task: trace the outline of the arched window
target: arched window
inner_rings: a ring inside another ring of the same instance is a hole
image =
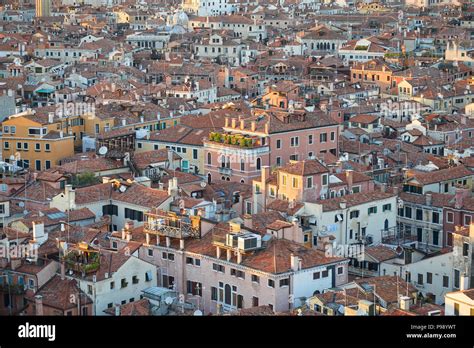
[[[243,158],[241,158],[240,163],[240,169],[242,172],[245,171],[245,162]]]
[[[207,161],[208,165],[211,165],[212,163],[212,157],[210,151],[207,155]]]
[[[261,170],[261,158],[257,158],[256,163],[256,168],[257,170]]]

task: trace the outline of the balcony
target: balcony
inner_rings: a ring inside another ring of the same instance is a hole
[[[233,171],[231,168],[225,167],[219,167],[218,170],[219,173],[225,175],[231,176]]]
[[[255,136],[250,136],[239,134],[222,133],[216,132],[211,132],[208,137],[206,142],[214,144],[233,147],[243,149],[251,149],[261,147],[267,145],[262,144],[262,138]]]
[[[64,261],[67,268],[81,274],[85,275],[96,272],[100,266],[100,258],[99,254],[96,250],[92,250],[87,247],[81,243],[78,249],[72,249],[69,253],[64,256]]]

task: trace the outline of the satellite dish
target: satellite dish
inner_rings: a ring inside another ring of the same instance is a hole
[[[199,309],[197,310],[192,314],[195,316],[202,316],[203,315],[202,311],[200,311]]]
[[[15,156],[13,155],[10,156],[10,161],[15,161]]]
[[[23,208],[25,205],[25,203],[21,201],[20,201],[18,205],[19,207]]]
[[[99,148],[98,153],[103,156],[107,154],[108,150],[109,149],[105,146],[103,146]]]
[[[401,255],[403,253],[403,249],[399,244],[395,250],[395,252],[398,254],[396,255]]]
[[[128,189],[123,185],[122,184],[119,188],[119,190],[122,194],[123,193]]]
[[[205,188],[207,185],[207,183],[205,182],[201,182],[200,186],[203,188]]]
[[[164,302],[166,303],[164,304],[171,305],[173,302],[173,298],[172,298],[168,296],[168,298],[167,296]]]

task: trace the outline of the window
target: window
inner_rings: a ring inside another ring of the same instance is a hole
[[[449,223],[453,223],[454,221],[454,214],[451,212],[447,212],[447,216],[446,216],[448,224]]]
[[[323,143],[327,142],[327,133],[321,133],[320,136],[320,142]]]
[[[338,267],[337,270],[337,274],[340,275],[344,273],[344,267]]]
[[[465,257],[469,256],[469,245],[468,243],[464,243],[463,246],[463,256],[467,256]]]
[[[49,143],[45,143],[45,151],[49,152],[50,150],[50,144]]]
[[[128,283],[124,277],[122,280],[121,278],[121,288],[124,288],[128,286]]]
[[[416,209],[416,220],[421,221],[423,221],[423,210],[421,209]]]
[[[152,257],[153,255],[153,249],[148,249],[148,256]]]
[[[162,259],[173,261],[174,261],[175,257],[173,253],[171,253],[163,252],[162,255]]]
[[[298,188],[298,178],[294,177],[292,179],[292,184],[293,188]]]
[[[471,223],[472,219],[471,215],[465,215],[464,218],[464,224],[465,226],[469,226]]]
[[[372,214],[376,214],[377,212],[377,207],[369,207],[368,210],[368,214],[370,215]]]
[[[287,176],[286,175],[282,175],[282,185],[285,186],[286,186],[286,182]]]
[[[252,306],[254,307],[258,307],[259,305],[259,298],[254,296],[252,298]]]
[[[322,185],[325,186],[328,184],[328,176],[329,175],[325,174],[323,175],[322,176]]]
[[[286,279],[281,279],[279,285],[280,283],[280,287],[289,286],[289,278],[284,278]]]
[[[218,291],[216,287],[211,287],[211,300],[213,301],[217,301],[218,299]]]
[[[4,133],[9,133],[9,126],[4,126]]]
[[[432,274],[431,272],[427,272],[427,278],[426,283],[428,284],[432,284]]]
[[[202,296],[202,285],[200,282],[196,282],[190,281],[188,279],[186,288],[187,290],[187,294],[191,294],[197,296]]]
[[[113,280],[110,284],[110,288],[111,290],[115,288],[115,283]]]
[[[456,269],[454,271],[454,288],[455,288],[459,289],[460,285],[460,271]]]
[[[420,274],[419,272],[418,276],[417,283],[421,285],[423,285],[423,274]]]
[[[275,286],[275,284],[274,280],[270,279],[268,279],[268,286],[272,288],[276,287]]]
[[[186,264],[194,265],[194,259],[190,257],[186,257]]]
[[[433,245],[439,245],[439,232],[438,230],[434,230],[432,231],[433,241]]]
[[[359,217],[359,211],[357,210],[353,210],[355,211],[351,211],[350,214],[350,219],[357,218]]]
[[[313,275],[313,280],[320,279],[321,275],[321,273],[319,272],[314,272]]]
[[[222,265],[218,265],[220,264],[213,263],[213,270],[218,272],[225,273],[225,267]]]
[[[322,276],[323,278],[328,277],[328,270],[324,270],[326,271],[322,271]]]
[[[432,215],[432,222],[435,223],[439,224],[439,213],[437,212],[433,212]]]
[[[408,218],[412,218],[412,211],[411,207],[405,207],[405,217]]]
[[[330,136],[330,140],[333,141],[335,141],[335,132],[331,132]]]
[[[449,286],[449,276],[443,276],[443,287],[448,288]]]
[[[252,274],[251,277],[251,281],[255,283],[259,283],[260,281],[259,276]]]
[[[313,177],[307,177],[307,183],[306,187],[308,188],[312,188],[313,186]]]
[[[9,149],[10,148],[9,143],[10,142],[6,141],[4,143],[4,149]]]
[[[132,279],[132,284],[138,284],[139,280],[137,276],[133,276]]]
[[[193,159],[198,159],[198,150],[197,149],[193,149]]]
[[[384,213],[386,211],[391,211],[391,204],[386,204],[384,206],[383,204],[383,209]]]
[[[117,205],[109,204],[110,205],[105,205],[102,207],[102,211],[103,215],[113,215],[118,216],[118,207]]]
[[[459,316],[460,308],[460,307],[459,303],[454,303],[454,314],[455,316]]]
[[[51,167],[51,161],[50,160],[46,160],[45,163],[45,169],[50,169]]]
[[[202,260],[199,259],[195,259],[195,265],[196,267],[200,267],[201,266],[201,262],[200,261]]]
[[[145,221],[143,219],[143,212],[128,208],[125,208],[125,218],[141,222],[141,221]]]
[[[308,136],[308,143],[309,145],[313,144],[313,135],[311,134],[309,135]]]
[[[279,149],[281,148],[281,139],[277,139],[276,142],[276,148]]]
[[[299,146],[299,137],[291,137],[290,141],[290,145],[291,147],[295,147]]]

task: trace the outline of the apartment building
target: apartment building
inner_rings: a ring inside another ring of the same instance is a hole
[[[338,154],[338,127],[333,121],[323,114],[314,114],[301,111],[290,112],[277,109],[268,110],[256,110],[254,115],[239,120],[234,118],[227,121],[223,128],[223,133],[211,133],[204,142],[205,154],[205,171],[209,180],[216,180],[239,181],[247,184],[254,178],[258,177],[262,166],[267,165],[282,166],[290,160],[300,160],[329,153]]]
[[[222,223],[215,225],[198,218],[190,221],[186,218],[164,212],[158,213],[154,212],[147,216],[152,218],[145,227],[146,242],[140,250],[140,257],[158,266],[160,274],[161,286],[173,288],[205,313],[214,313],[231,312],[237,309],[268,305],[275,311],[285,311],[300,305],[303,298],[322,291],[325,287],[337,286],[347,282],[347,258],[327,258],[321,250],[309,250],[296,243],[266,234],[262,235],[234,223]],[[120,248],[120,238],[112,238]],[[157,226],[154,221],[162,221]]]

